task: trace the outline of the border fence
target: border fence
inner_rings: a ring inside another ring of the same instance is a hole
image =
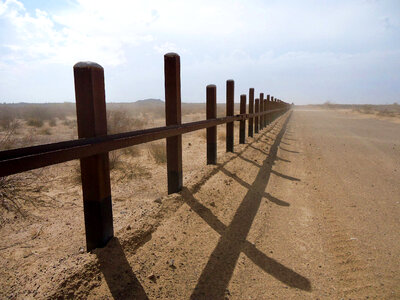
[[[252,137],[279,116],[289,110],[291,106],[281,100],[269,95],[264,99],[264,94],[260,93],[259,98],[254,99],[254,88],[249,88],[249,95],[248,112],[246,112],[247,102],[245,93],[240,96],[240,115],[234,115],[234,80],[228,80],[226,86],[226,116],[217,118],[216,85],[210,85],[206,86],[206,120],[181,124],[181,116],[180,56],[175,53],[164,54],[165,98],[166,126],[109,135],[107,133],[107,125],[104,80],[104,70],[100,65],[90,62],[80,62],[74,65],[74,74],[78,135],[80,139],[2,151],[0,151],[0,177],[7,176],[76,159],[80,159],[87,252],[96,248],[105,246],[113,236],[113,223],[110,176],[108,152],[127,147],[166,138],[168,194],[181,191],[183,185],[182,162],[182,134],[206,128],[207,164],[217,164],[217,125],[226,124],[226,152],[234,152],[234,122],[239,120],[239,143],[243,145],[246,141],[246,120],[248,120],[248,136]]]

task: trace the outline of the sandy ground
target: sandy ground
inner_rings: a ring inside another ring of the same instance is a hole
[[[23,230],[23,221],[13,234],[19,234],[22,242],[1,250],[1,297],[22,299],[41,298],[136,299],[363,299],[400,299],[400,293],[400,154],[400,125],[379,120],[365,119],[335,111],[302,109],[282,117],[245,145],[235,145],[235,153],[224,154],[224,144],[220,143],[218,165],[204,167],[204,157],[196,164],[187,139],[184,144],[188,153],[183,164],[192,168],[185,179],[185,188],[182,193],[156,199],[152,193],[142,193],[144,199],[136,208],[123,199],[114,203],[115,237],[106,248],[85,254],[79,247],[84,245],[83,220],[78,189],[76,199],[58,210],[58,216],[48,216],[48,222],[29,223],[29,230]],[[68,209],[74,212],[67,221],[62,216]],[[10,228],[5,226],[1,229],[3,236],[9,234]],[[140,190],[124,182],[127,189]],[[60,225],[52,222],[58,218],[64,220]]]

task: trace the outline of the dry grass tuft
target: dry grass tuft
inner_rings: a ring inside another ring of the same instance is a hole
[[[121,150],[117,150],[109,152],[109,169],[112,170],[118,169],[121,170],[123,169],[124,165],[122,158],[122,154],[123,154]]]
[[[50,129],[51,128],[43,128],[42,130],[41,128],[40,134],[45,135],[51,135],[52,133]]]
[[[134,146],[130,147],[124,148],[122,150],[124,154],[125,155],[133,157],[137,157],[140,156],[141,152],[141,149],[140,151],[139,146]]]
[[[26,124],[29,126],[40,128],[41,127],[44,125],[44,121],[39,119],[35,119],[31,118],[33,119],[28,119]]]
[[[49,122],[49,126],[54,127],[58,124],[57,123],[55,119],[53,118],[50,120],[49,120],[48,124]]]
[[[126,111],[120,110],[111,110],[107,112],[107,129],[109,134],[119,133],[131,131],[144,128],[147,123],[147,120],[136,118],[131,117]]]
[[[149,153],[153,158],[157,164],[165,164],[167,161],[166,148],[165,143],[152,143],[148,144],[148,149]]]

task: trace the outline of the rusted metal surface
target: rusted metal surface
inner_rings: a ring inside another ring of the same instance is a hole
[[[258,113],[259,115],[259,99],[255,99],[255,111],[256,115],[255,120],[255,133],[258,133],[259,131],[259,118]]]
[[[226,83],[226,116],[233,116],[234,114],[234,81],[229,79]],[[234,123],[229,121],[226,125],[226,151],[229,152],[233,152],[234,150]]]
[[[253,114],[254,112],[254,88],[250,88],[249,91],[249,114]],[[248,135],[249,137],[253,137],[254,123],[254,118],[249,118],[248,125]]]
[[[264,115],[263,118],[263,127],[265,128],[267,124],[267,115]],[[267,110],[267,101],[268,100],[264,99],[264,103],[263,108],[265,113]]]
[[[217,126],[213,126],[206,129],[207,138],[207,164],[217,164]],[[216,94],[216,85],[208,85],[206,89],[206,119],[208,120],[215,119],[217,115]]]
[[[100,247],[104,247],[113,236],[113,224],[109,164],[108,151],[80,159],[81,175],[83,195],[84,216],[86,236],[87,251]],[[96,64],[90,63],[79,63],[74,66],[75,93],[78,129],[78,134],[79,138],[85,138],[103,136],[107,135],[107,126],[105,96],[104,83],[104,71],[102,67]]]
[[[264,112],[264,94],[262,93],[260,93],[259,104],[259,110],[260,112]],[[264,117],[262,114],[259,119],[259,129],[262,130],[263,128],[263,121]]]
[[[240,144],[244,144],[245,142],[245,119],[244,119],[240,121],[239,130],[239,142]],[[246,114],[246,95],[244,94],[240,96],[240,114]]]
[[[270,96],[268,93],[266,101],[266,109],[267,111],[271,110],[270,101]],[[268,115],[266,115],[266,125],[269,125],[271,122],[271,117],[268,113]]]
[[[178,54],[174,53],[169,53],[164,56],[165,93],[165,104],[166,126],[175,125],[181,125],[181,94],[180,71],[180,58]],[[177,135],[167,138],[167,166],[168,188],[168,194],[179,192],[182,188],[183,181],[182,180],[182,135]]]

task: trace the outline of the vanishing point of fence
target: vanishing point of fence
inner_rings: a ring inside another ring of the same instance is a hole
[[[257,133],[280,115],[290,109],[290,105],[269,95],[260,94],[259,98],[254,99],[254,88],[249,88],[249,110],[246,114],[246,95],[240,95],[240,115],[234,115],[234,80],[228,80],[226,86],[226,117],[217,118],[216,91],[216,85],[208,85],[206,89],[206,120],[181,124],[181,115],[180,56],[174,53],[169,53],[164,56],[165,98],[166,126],[109,135],[107,133],[107,125],[104,80],[104,70],[100,65],[90,62],[80,62],[74,65],[74,74],[78,135],[79,139],[9,150],[0,151],[0,177],[6,176],[76,159],[80,159],[87,251],[104,246],[113,236],[113,224],[110,177],[108,152],[127,147],[166,138],[167,170],[168,194],[179,192],[182,188],[183,183],[182,164],[182,134],[203,129],[207,130],[206,138],[207,142],[207,164],[217,164],[217,125],[226,124],[226,152],[234,152],[234,121],[240,121],[239,134],[239,144],[245,144],[245,121],[248,120],[248,136],[253,138],[253,132]]]

